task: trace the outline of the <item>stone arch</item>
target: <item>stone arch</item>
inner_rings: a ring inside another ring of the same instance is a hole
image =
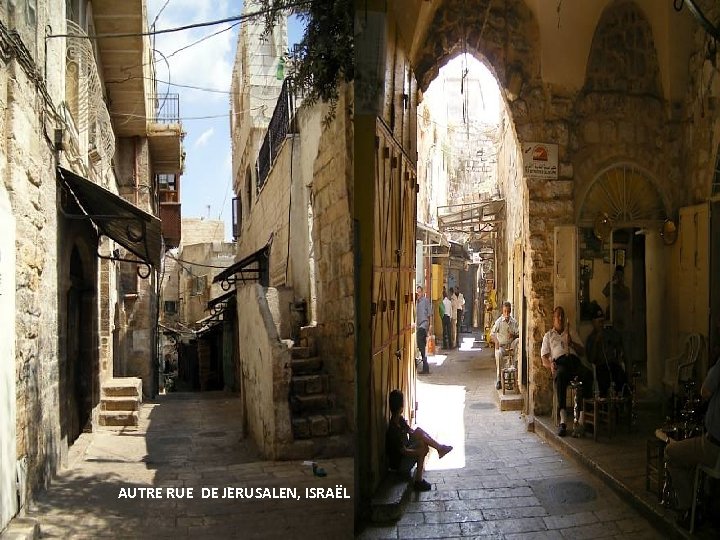
[[[479,59],[485,58],[496,77],[501,88],[514,97],[529,90],[529,85],[522,84],[524,80],[539,77],[539,28],[533,14],[523,0],[507,0],[503,6],[494,5],[491,0],[446,0],[434,15],[424,45],[418,53],[414,63],[414,70],[421,90],[425,91],[438,74],[440,68],[456,55],[467,51]]]
[[[575,207],[575,223],[579,224],[586,219],[583,214],[587,199],[595,184],[604,174],[620,167],[627,167],[632,169],[642,176],[655,191],[658,203],[664,213],[664,218],[672,214],[672,199],[667,191],[666,187],[660,180],[664,171],[655,164],[648,163],[643,154],[639,152],[634,154],[623,153],[606,156],[591,156],[584,160],[576,169]]]
[[[586,69],[584,92],[618,92],[623,94],[661,97],[660,69],[651,25],[644,13],[633,0],[619,0],[609,5],[604,11],[595,30]]]
[[[591,225],[598,216],[607,214],[612,222],[628,224],[644,221],[660,221],[668,216],[668,209],[663,198],[657,181],[649,171],[630,162],[618,161],[599,171],[578,200],[577,208],[578,224]]]

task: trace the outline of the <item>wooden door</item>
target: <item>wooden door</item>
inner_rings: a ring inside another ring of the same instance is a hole
[[[700,333],[707,339],[709,332],[709,261],[709,206],[706,202],[698,205],[681,208],[679,214],[679,274],[678,278],[679,310],[677,316],[678,326],[677,343],[684,343],[685,338],[692,333]],[[701,366],[699,373],[704,372],[705,366]]]
[[[370,383],[372,387],[370,393],[371,440],[370,444],[372,484],[376,484],[385,468],[385,433],[389,416],[387,402],[389,391],[399,389],[405,394],[405,417],[411,422],[415,409],[415,333],[412,327],[415,309],[415,238],[416,216],[416,174],[414,165],[382,121],[378,120],[376,130],[374,222],[371,321],[371,338],[372,350]]]

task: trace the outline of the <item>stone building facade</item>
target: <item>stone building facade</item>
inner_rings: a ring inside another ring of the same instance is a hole
[[[349,211],[352,203],[352,88],[342,88],[334,117],[327,124],[329,105],[301,106],[301,97],[294,92],[290,80],[276,80],[284,65],[285,24],[283,20],[263,45],[257,23],[249,23],[241,30],[233,79],[232,126],[233,168],[235,172],[237,260],[241,261],[263,250],[268,250],[266,290],[236,281],[239,349],[238,377],[246,406],[246,427],[266,455],[277,458],[350,453],[350,436],[334,426],[354,426],[354,282],[352,222]],[[322,381],[314,397],[299,396],[292,407],[287,398],[302,386],[306,391],[305,379],[288,369],[292,345],[303,347],[322,364],[322,373],[314,373],[310,378]],[[275,94],[276,102],[261,115],[257,113],[267,96]],[[264,348],[256,350],[249,343],[262,343]],[[266,53],[249,55],[258,49]],[[313,400],[318,407],[308,405]]]
[[[426,2],[400,0],[384,7],[377,3],[360,6],[363,24],[356,40],[359,70],[355,119],[356,163],[369,160],[367,141],[374,140],[376,119],[382,119],[407,154],[415,156],[414,105],[418,90],[425,91],[443,64],[465,50],[488,64],[496,75],[509,109],[507,139],[516,135],[519,144],[537,142],[558,145],[558,178],[538,179],[522,171],[520,157],[510,144],[498,165],[515,172],[500,181],[509,197],[504,268],[506,284],[528,315],[523,324],[523,347],[528,359],[527,411],[531,414],[548,412],[552,398],[550,372],[540,364],[540,347],[543,334],[550,328],[553,305],[563,304],[582,335],[588,329],[583,317],[583,294],[605,303],[599,292],[614,263],[624,263],[634,290],[641,291],[633,300],[632,323],[644,337],[642,350],[630,351],[643,373],[642,383],[649,396],[662,391],[663,358],[679,349],[688,332],[710,335],[709,297],[715,302],[719,293],[706,272],[719,258],[711,240],[719,234],[706,215],[713,203],[713,180],[718,140],[715,67],[717,54],[708,35],[687,10],[675,11],[672,6],[645,0],[619,0],[586,4],[512,0],[507,2],[450,0]],[[377,436],[359,449],[362,500],[373,490]],[[372,332],[359,327],[358,373],[364,389]],[[387,396],[388,387],[358,395],[358,406],[381,419],[384,413],[377,396]],[[355,169],[356,201],[372,198],[372,170]],[[373,227],[363,227],[366,206],[356,206],[361,248],[372,245]],[[674,245],[660,234],[664,219],[670,219],[686,232]],[[361,318],[369,315],[373,300],[360,296],[357,309]],[[358,429],[364,432],[376,424],[360,415]],[[713,2],[700,2],[711,18],[717,15]],[[603,190],[628,196],[600,195]]]
[[[35,0],[26,2],[0,2],[0,105],[4,113],[0,121],[0,202],[3,235],[9,235],[1,253],[3,306],[15,305],[4,322],[10,345],[2,349],[0,380],[4,395],[0,425],[0,531],[40,488],[48,484],[79,433],[101,423],[101,387],[117,374],[146,376],[155,360],[152,338],[156,324],[153,308],[157,300],[155,270],[159,265],[162,238],[157,205],[155,173],[181,171],[181,129],[178,123],[164,131],[162,140],[155,137],[154,81],[149,40],[140,33],[148,28],[143,0],[118,4]],[[133,260],[132,277],[139,266],[148,278],[127,296],[121,259]],[[135,34],[120,53],[112,40],[97,40],[93,47],[87,33],[109,33],[113,30]],[[129,63],[132,82],[118,82],[118,72]],[[130,359],[131,338],[145,353]],[[148,377],[147,394],[153,394],[152,377]],[[146,331],[144,339],[133,333],[137,330]],[[114,18],[123,23],[107,28]]]

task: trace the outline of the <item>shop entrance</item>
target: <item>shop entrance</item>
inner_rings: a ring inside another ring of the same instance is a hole
[[[590,186],[581,207],[577,237],[577,248],[566,252],[571,254],[577,252],[577,267],[570,267],[577,277],[576,305],[569,296],[565,301],[577,306],[576,319],[581,339],[585,339],[592,330],[592,320],[599,307],[603,311],[606,325],[611,326],[622,336],[625,368],[628,373],[639,371],[641,386],[660,391],[658,373],[662,372],[662,339],[660,318],[672,316],[663,305],[667,251],[661,236],[662,225],[667,214],[663,200],[653,181],[646,172],[631,164],[618,164],[601,172]],[[571,296],[575,287],[568,287]],[[556,245],[556,253],[563,248]]]
[[[94,371],[93,330],[93,289],[89,282],[89,274],[84,266],[77,247],[74,247],[70,259],[70,286],[67,294],[66,315],[67,327],[66,331],[67,341],[66,355],[64,365],[61,369],[61,418],[62,434],[70,446],[89,423],[93,404]]]

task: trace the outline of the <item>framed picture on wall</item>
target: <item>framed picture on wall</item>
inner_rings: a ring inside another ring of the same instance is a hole
[[[625,250],[623,249],[617,249],[615,250],[614,251],[614,263],[616,266],[620,266],[624,267],[625,265]]]

